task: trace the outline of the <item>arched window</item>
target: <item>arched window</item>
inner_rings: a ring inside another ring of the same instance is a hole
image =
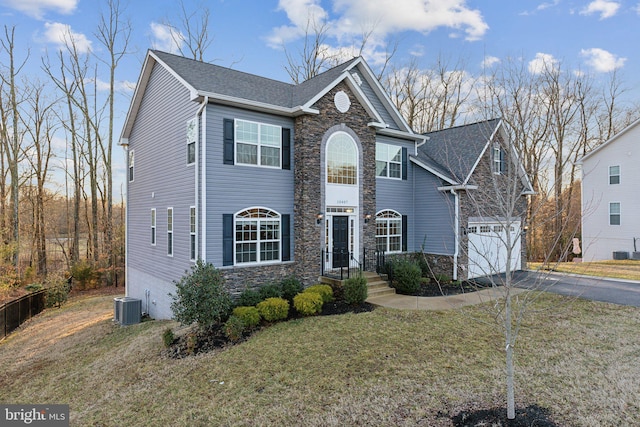
[[[357,185],[357,151],[356,144],[352,137],[343,132],[337,132],[329,138],[326,149],[327,167],[327,182],[331,184],[338,184]]]
[[[376,247],[378,251],[385,252],[401,252],[402,248],[402,217],[398,212],[391,210],[382,210],[376,216]]]
[[[235,215],[235,264],[248,263],[258,263],[280,261],[280,242],[281,216],[276,212],[266,208],[254,207],[240,212]]]

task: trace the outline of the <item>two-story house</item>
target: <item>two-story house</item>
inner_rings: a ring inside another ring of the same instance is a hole
[[[520,268],[520,219],[485,210],[487,203],[471,203],[485,181],[515,173],[522,191],[518,200],[531,189],[499,119],[423,135],[412,132],[364,60],[357,57],[298,85],[278,81],[158,51],[148,51],[120,140],[128,157],[126,254],[127,296],[143,299],[143,309],[156,318],[171,318],[169,293],[174,290],[174,283],[199,259],[212,263],[224,273],[229,289],[235,293],[295,275],[307,286],[317,282],[320,275],[354,260],[361,265],[375,253],[398,254],[424,251],[435,266],[459,280],[505,270],[505,252],[495,245],[506,232],[517,251],[510,269]],[[499,223],[501,218],[510,222],[506,230]]]

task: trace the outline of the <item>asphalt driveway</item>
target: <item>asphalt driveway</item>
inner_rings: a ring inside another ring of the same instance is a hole
[[[631,306],[640,307],[640,281],[635,281],[558,273],[546,272],[522,271],[514,275],[515,286],[526,289],[533,289],[542,290],[562,295],[579,297],[591,300]],[[488,278],[476,279],[480,283],[488,283]],[[499,278],[496,283],[500,283]]]

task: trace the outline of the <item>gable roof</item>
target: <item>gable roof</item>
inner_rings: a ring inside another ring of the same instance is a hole
[[[460,184],[466,184],[482,155],[498,130],[502,119],[492,119],[485,121],[427,133],[428,141],[418,148],[418,159],[424,163],[436,167],[441,171],[445,171],[450,179]]]
[[[126,118],[121,137],[121,143],[125,143],[131,130],[153,67],[157,64],[163,67],[188,89],[192,100],[206,99],[223,104],[290,116],[319,113],[313,107],[315,101],[344,80],[373,119],[371,124],[377,127],[380,132],[397,132],[417,140],[423,140],[422,136],[414,133],[390,100],[362,57],[357,57],[323,72],[300,84],[287,83],[208,63],[203,62],[156,50],[149,50]],[[356,67],[371,88],[373,95],[379,98],[375,106],[355,81],[349,71]],[[377,109],[384,108],[386,112],[385,117],[392,117],[393,123],[385,123]]]
[[[629,131],[640,124],[640,119],[633,122],[628,126],[618,133],[585,155],[576,162],[578,164],[582,164],[586,160],[590,158],[598,153],[603,149],[611,144],[612,144]]]

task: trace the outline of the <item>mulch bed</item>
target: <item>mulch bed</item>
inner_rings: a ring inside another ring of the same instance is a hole
[[[465,281],[457,283],[445,282],[438,283],[433,281],[426,284],[422,283],[419,291],[414,296],[430,297],[439,296],[458,295],[458,294],[474,292],[483,288],[475,283]]]
[[[454,427],[478,427],[482,426],[501,427],[560,427],[551,418],[550,411],[535,405],[531,405],[525,408],[516,408],[516,417],[512,420],[507,420],[505,407],[497,407],[489,409],[479,409],[471,411],[461,411],[452,418]]]

